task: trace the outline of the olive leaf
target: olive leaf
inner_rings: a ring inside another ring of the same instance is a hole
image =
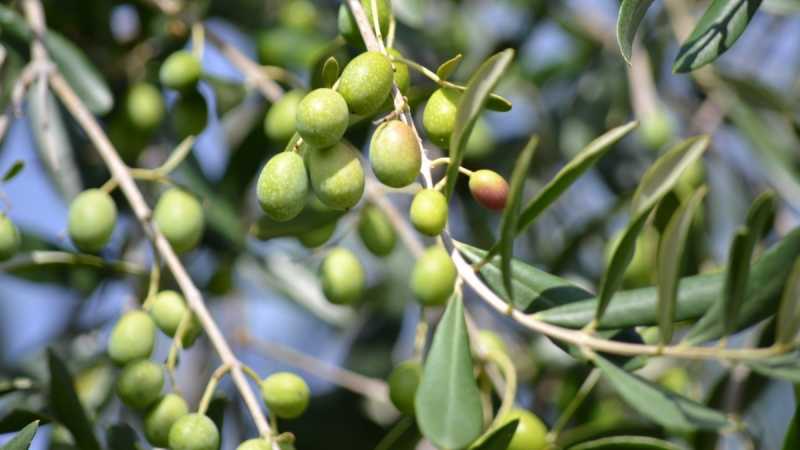
[[[49,394],[50,406],[56,419],[66,427],[72,434],[78,447],[84,450],[100,450],[100,446],[95,435],[93,427],[83,406],[75,390],[74,380],[61,359],[51,349],[47,353],[50,376],[50,385]]]
[[[800,257],[798,257],[794,263],[792,271],[784,288],[777,316],[776,335],[776,343],[788,345],[792,342],[800,329]]]
[[[25,166],[25,162],[22,160],[16,160],[12,165],[5,173],[2,178],[2,183],[6,183],[12,180],[23,170]]]
[[[743,362],[755,372],[768,377],[786,380],[796,384],[800,384],[800,352],[794,351],[792,352],[757,360],[751,360]]]
[[[330,56],[325,62],[322,67],[321,74],[321,79],[322,87],[325,87],[329,88],[333,86],[339,76],[340,70],[338,62],[334,56]]]
[[[0,448],[0,450],[27,450],[29,447],[37,431],[40,422],[36,420],[27,425],[10,440]]]
[[[506,450],[514,436],[520,419],[514,419],[491,431],[483,438],[479,439],[477,443],[470,447],[470,450]]]
[[[673,66],[673,72],[688,72],[703,66],[713,61],[730,48],[744,31],[761,4],[762,0],[713,0],[689,36],[681,46]]]
[[[458,67],[463,58],[463,54],[457,54],[457,55],[441,64],[436,70],[436,74],[440,80],[447,80],[455,71]]]
[[[632,48],[636,32],[649,7],[651,6],[654,0],[623,0],[620,6],[617,22],[616,31],[618,45],[625,61],[629,64],[631,63]]]
[[[10,433],[19,430],[27,424],[36,421],[41,425],[47,424],[53,420],[52,418],[40,412],[32,411],[27,409],[17,408],[13,408],[0,418],[0,434]]]
[[[611,436],[597,439],[570,447],[569,450],[683,450],[683,448],[670,442],[646,436]]]
[[[792,450],[800,448],[800,389],[796,385],[795,390],[795,412],[788,427],[783,443],[782,450]]]
[[[139,442],[139,439],[134,429],[129,425],[125,423],[118,423],[108,428],[107,435],[107,442],[110,449],[117,450],[142,450],[143,448]]]

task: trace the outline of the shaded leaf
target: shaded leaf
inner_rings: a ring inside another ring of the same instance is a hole
[[[8,433],[17,431],[33,421],[37,421],[41,425],[51,422],[51,418],[39,412],[16,408],[5,414],[0,420],[0,434]]]
[[[339,76],[340,70],[338,62],[334,56],[330,56],[323,65],[321,73],[321,79],[322,87],[326,87],[329,88],[333,86]]]
[[[91,112],[102,115],[108,112],[112,109],[114,102],[113,96],[108,86],[100,73],[80,48],[61,35],[53,32],[49,32],[45,35],[44,43],[52,59],[56,64],[60,72],[75,91],[78,96]]]
[[[266,240],[279,237],[292,236],[296,236],[308,232],[335,221],[346,212],[338,210],[321,210],[312,208],[307,206],[299,215],[291,220],[283,222],[274,221],[265,215],[259,218],[256,223],[251,226],[250,231],[251,235],[260,240]]]
[[[458,67],[463,58],[463,54],[457,54],[457,55],[441,64],[436,71],[436,75],[442,80],[447,80],[455,71]]]
[[[781,344],[790,344],[794,339],[800,329],[800,257],[798,257],[795,262],[791,273],[784,288],[777,315],[776,336],[776,343]]]
[[[31,422],[20,431],[10,440],[0,448],[0,450],[26,450],[29,448],[39,426],[39,420]]]
[[[473,372],[473,363],[464,316],[462,299],[455,294],[449,301],[448,305],[434,335],[431,347],[424,365],[422,377],[416,394],[415,409],[418,424],[424,436],[439,447],[450,449],[464,448],[481,434],[483,417],[480,394]]]
[[[504,97],[497,94],[490,94],[488,99],[486,103],[486,109],[498,112],[504,112],[508,111],[512,109],[512,102]]]
[[[683,447],[678,446],[670,442],[650,437],[642,436],[612,436],[597,439],[570,447],[569,450],[683,450]]]
[[[143,446],[139,443],[139,439],[134,429],[130,425],[123,423],[119,423],[114,425],[113,425],[108,429],[107,436],[108,448],[115,450],[142,450]]]
[[[783,443],[782,450],[794,450],[800,447],[800,389],[796,385],[795,390],[795,404],[796,404],[794,416],[789,424]]]
[[[471,450],[506,450],[508,447],[513,437],[519,423],[519,419],[515,419],[506,423],[500,427],[492,431],[475,446],[469,448]]]
[[[787,380],[796,384],[800,383],[800,352],[795,351],[788,353],[759,360],[745,361],[743,362],[754,371],[768,377]]]
[[[230,402],[226,395],[218,394],[210,401],[206,414],[216,425],[219,430],[223,430],[225,411],[226,408]]]
[[[100,450],[100,446],[95,436],[93,428],[75,390],[73,379],[62,360],[51,350],[47,351],[50,376],[50,406],[57,420],[65,426],[72,434],[78,447],[84,450]]]
[[[760,5],[762,0],[713,0],[689,36],[681,46],[673,66],[673,72],[687,72],[698,68],[713,61],[730,48],[744,31]]]
[[[637,30],[648,9],[655,0],[622,0],[618,14],[616,32],[618,45],[625,60],[629,65],[632,52],[632,48]]]
[[[12,180],[14,178],[24,169],[25,163],[23,160],[16,160],[13,164],[5,173],[2,178],[2,182],[5,183]]]

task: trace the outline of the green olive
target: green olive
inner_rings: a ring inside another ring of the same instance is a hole
[[[188,136],[195,136],[200,134],[207,126],[208,114],[208,109],[204,97],[196,91],[192,91],[181,95],[173,105],[172,114],[172,122],[176,135],[182,139]]]
[[[262,209],[271,219],[278,221],[287,221],[297,216],[305,206],[308,193],[308,176],[303,158],[294,151],[280,152],[271,158],[264,167],[258,179],[257,186],[257,196]]]
[[[283,143],[288,141],[296,131],[295,123],[298,107],[305,94],[302,90],[294,90],[285,94],[271,106],[265,117],[264,124],[265,133],[267,137],[277,142]]]
[[[296,129],[305,142],[311,146],[319,148],[332,146],[340,141],[344,134],[349,123],[349,112],[347,104],[342,95],[332,89],[322,88],[310,92],[301,100],[297,107],[296,118]]]
[[[457,274],[455,266],[446,251],[441,246],[431,246],[425,252],[416,262],[411,275],[411,289],[418,301],[424,306],[437,306],[444,305],[453,293]]]
[[[321,246],[327,242],[332,236],[336,230],[337,222],[335,220],[331,222],[309,231],[298,235],[298,239],[305,248],[316,248]]]
[[[510,411],[506,415],[502,421],[503,424],[515,419],[519,419],[516,430],[507,450],[543,450],[549,447],[546,439],[547,429],[540,419],[532,413],[526,410],[515,408]]]
[[[188,325],[184,332],[182,342],[183,347],[187,348],[191,346],[202,331],[202,326],[197,318],[188,308],[182,295],[172,290],[165,290],[158,293],[153,301],[150,311],[150,314],[158,328],[168,336],[173,337],[177,331],[180,323],[187,314],[191,315],[189,319]]]
[[[641,120],[641,125],[639,129],[640,136],[647,147],[656,150],[664,146],[672,137],[674,132],[671,120],[669,116],[664,110],[659,109],[645,115]]]
[[[505,208],[509,190],[509,185],[503,177],[494,171],[484,169],[476,171],[470,176],[469,185],[470,190],[473,197],[481,206],[491,210],[500,211]]]
[[[151,84],[147,83],[137,83],[132,86],[127,95],[125,105],[125,110],[129,119],[134,126],[141,130],[151,130],[158,126],[163,119],[165,112],[164,102],[161,94],[157,88]]]
[[[281,372],[270,375],[261,382],[261,393],[270,412],[281,418],[290,419],[298,417],[306,410],[310,400],[310,391],[306,383],[301,377],[289,372]]]
[[[361,165],[359,152],[347,141],[342,141],[331,147],[312,149],[307,155],[307,165],[312,187],[317,197],[326,205],[334,209],[349,209],[356,205],[363,195],[365,182],[363,169]]]
[[[117,217],[117,207],[109,194],[99,189],[89,189],[78,195],[72,202],[69,209],[68,232],[72,241],[79,250],[86,252],[99,252],[108,242],[114,229]]]
[[[262,438],[254,438],[243,442],[238,446],[237,446],[236,450],[272,450],[271,444],[269,440]]]
[[[154,347],[156,327],[151,317],[146,313],[140,310],[133,310],[124,314],[113,328],[109,339],[108,352],[111,359],[118,365],[124,365],[135,360],[149,357]]]
[[[429,188],[421,190],[415,195],[410,208],[410,219],[415,228],[422,233],[431,236],[439,235],[444,229],[447,222],[448,214],[448,206],[446,198],[442,193],[434,189]]]
[[[373,171],[378,180],[388,186],[397,188],[404,187],[414,182],[419,174],[421,166],[421,149],[415,134],[410,126],[398,120],[391,120],[380,125],[375,131],[371,140],[369,151],[369,157]]]
[[[119,375],[116,384],[116,392],[122,402],[131,408],[139,410],[143,410],[155,402],[160,397],[164,382],[163,372],[161,366],[147,359],[142,359],[127,363]]]
[[[497,353],[508,354],[508,350],[504,341],[495,333],[489,330],[480,330],[478,334],[478,341],[486,353]]]
[[[168,437],[169,450],[218,450],[220,443],[220,437],[219,432],[214,422],[204,414],[198,413],[192,413],[179,418],[170,429]]]
[[[391,222],[385,213],[379,208],[370,204],[363,207],[360,216],[358,226],[358,233],[362,241],[369,251],[377,256],[385,256],[391,253],[396,244],[397,238],[396,232]]]
[[[191,250],[198,244],[202,236],[204,227],[203,209],[199,201],[192,195],[178,188],[172,188],[162,194],[154,210],[154,219],[159,229],[165,236],[176,252],[181,253]]]
[[[454,90],[441,88],[435,91],[428,100],[423,113],[423,126],[429,139],[435,144],[442,148],[448,148],[451,135],[454,129],[458,102],[460,98],[460,93]]]
[[[319,16],[317,8],[312,1],[304,0],[292,0],[283,4],[278,11],[278,18],[280,23],[288,27],[303,30],[313,31],[317,27],[319,20]]]
[[[202,69],[201,62],[189,51],[182,50],[173,53],[165,60],[161,66],[159,74],[161,83],[166,87],[180,91],[187,91],[195,87],[200,77]]]
[[[345,100],[350,111],[355,114],[362,115],[368,115],[374,112],[385,102],[391,91],[394,78],[394,74],[391,61],[384,54],[374,51],[369,51],[361,54],[349,62],[343,71],[339,79],[338,91]]]
[[[21,240],[19,232],[15,224],[6,216],[0,213],[0,261],[4,261],[15,255],[20,246]]]
[[[395,367],[388,380],[389,388],[389,396],[394,406],[402,413],[411,416],[415,415],[415,397],[422,374],[422,368],[420,363],[414,360],[410,360],[402,363]]]
[[[365,273],[362,265],[356,256],[350,251],[344,248],[339,247],[331,250],[323,260],[320,270],[323,293],[328,300],[335,304],[352,304],[360,300],[365,289]]]
[[[178,419],[189,414],[189,410],[188,405],[182,397],[176,394],[171,393],[162,397],[149,408],[143,418],[143,427],[145,436],[150,444],[156,447],[166,448],[170,443],[168,439],[170,429]]]
[[[353,14],[343,1],[338,12],[338,26],[340,34],[346,39],[349,44],[355,47],[363,48],[364,46],[362,39]],[[377,16],[382,36],[386,36],[388,31],[392,12],[389,0],[377,0]],[[372,0],[361,0],[361,4],[369,20],[371,27],[374,22],[374,15],[372,9]]]

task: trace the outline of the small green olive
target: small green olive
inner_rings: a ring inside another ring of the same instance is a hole
[[[331,250],[326,256],[321,265],[320,272],[324,296],[332,303],[350,305],[358,301],[362,297],[365,287],[365,273],[362,265],[356,256],[350,251],[344,248],[338,247]]]
[[[349,44],[355,47],[361,48],[365,47],[353,14],[343,1],[338,12],[338,26],[340,34],[346,39]],[[377,0],[377,8],[379,27],[383,36],[387,34],[391,18],[391,6],[389,0]],[[374,22],[374,17],[372,9],[372,0],[361,0],[362,5],[371,26]]]
[[[200,77],[202,69],[200,61],[189,51],[182,50],[173,53],[164,61],[160,69],[159,75],[161,83],[166,87],[180,91],[187,91],[195,87]]]
[[[298,239],[303,246],[307,248],[316,248],[321,246],[327,242],[332,236],[336,230],[337,222],[336,220],[304,233],[298,235]]]
[[[219,432],[215,424],[210,418],[203,414],[197,413],[192,413],[179,418],[170,429],[168,437],[169,450],[218,450],[220,442],[220,437]]]
[[[373,171],[380,182],[388,186],[397,188],[404,187],[414,182],[419,174],[421,166],[421,149],[414,133],[410,126],[398,120],[391,120],[380,125],[375,131],[371,140],[369,151],[369,157]]]
[[[411,416],[415,415],[415,397],[422,374],[422,368],[420,362],[413,360],[409,360],[401,363],[393,369],[388,380],[389,388],[389,396],[394,406],[402,413]]]
[[[163,372],[160,365],[153,362],[147,359],[141,359],[127,364],[120,373],[116,383],[116,392],[120,399],[129,407],[138,410],[143,410],[155,402],[160,397],[164,382]]]
[[[321,88],[310,92],[301,100],[297,107],[296,118],[296,129],[305,142],[311,146],[319,148],[332,146],[341,140],[349,124],[349,112],[347,104],[342,95],[332,89]]]
[[[368,115],[376,111],[386,100],[391,90],[394,78],[391,61],[382,53],[374,51],[369,51],[361,54],[349,62],[342,72],[339,80],[338,91],[346,101],[349,111],[359,115]]]
[[[640,136],[647,147],[656,150],[664,146],[671,138],[674,132],[672,123],[670,117],[664,110],[659,109],[645,115],[641,120],[641,125],[639,129]]]
[[[4,261],[15,255],[20,246],[21,240],[19,232],[15,224],[6,216],[0,213],[0,261]]]
[[[99,252],[108,242],[114,229],[117,217],[117,207],[109,194],[99,189],[89,189],[78,195],[72,202],[69,209],[68,232],[72,241],[79,250],[86,252]]]
[[[310,391],[306,383],[301,377],[289,372],[281,372],[270,375],[261,382],[261,393],[270,412],[281,418],[290,419],[298,417],[306,410],[310,400]]]
[[[470,176],[469,185],[470,190],[473,197],[481,206],[491,210],[499,211],[505,208],[509,190],[509,185],[503,177],[494,171],[484,169],[476,171]]]
[[[307,154],[307,165],[312,187],[317,197],[326,205],[334,209],[349,209],[356,205],[363,195],[365,182],[363,169],[361,165],[359,152],[347,141],[342,141],[331,147],[311,149]]]
[[[127,95],[125,105],[125,110],[130,121],[134,126],[141,130],[151,130],[159,125],[163,119],[165,112],[164,102],[161,94],[157,88],[151,84],[147,83],[137,83],[132,86]]]
[[[508,354],[508,350],[504,341],[495,333],[489,330],[480,330],[478,334],[478,342],[486,353],[497,353]]]
[[[135,360],[149,357],[154,349],[156,328],[154,321],[148,314],[140,310],[134,310],[125,313],[113,328],[109,339],[108,352],[111,359],[118,365],[124,365]]]
[[[265,117],[264,124],[265,135],[272,140],[282,143],[287,142],[295,132],[296,129],[295,124],[298,107],[305,94],[302,90],[292,90],[284,95],[276,102],[271,106]]]
[[[441,88],[435,91],[428,100],[423,113],[423,126],[429,139],[435,144],[442,148],[448,148],[451,135],[454,129],[458,102],[460,98],[460,93],[454,90]]]
[[[237,446],[236,450],[272,450],[271,444],[269,440],[262,438],[254,438],[243,442],[238,446]]]
[[[264,167],[258,179],[257,186],[257,196],[262,209],[271,219],[278,221],[287,221],[295,217],[301,212],[305,205],[308,192],[308,176],[303,158],[294,151],[280,152],[272,157]]]
[[[203,234],[204,224],[203,209],[199,201],[192,195],[178,188],[172,188],[161,195],[154,211],[154,220],[160,230],[165,236],[176,252],[181,253],[191,250],[198,244]]]
[[[150,314],[158,328],[168,336],[173,337],[177,331],[180,323],[187,314],[191,314],[188,325],[183,335],[182,344],[184,348],[190,347],[202,331],[202,327],[196,316],[192,314],[185,301],[182,295],[172,290],[165,290],[158,293],[153,301],[150,311]]]
[[[171,393],[162,397],[149,408],[143,418],[143,427],[145,436],[150,444],[156,447],[166,448],[169,444],[169,431],[176,421],[189,413],[188,405],[182,397],[176,394]]]
[[[416,262],[411,275],[411,289],[418,301],[424,306],[439,306],[445,304],[452,294],[457,276],[457,272],[454,264],[445,250],[439,246],[431,246],[425,252]]]
[[[502,421],[503,424],[515,419],[519,419],[516,430],[507,450],[543,450],[548,448],[546,436],[547,432],[547,428],[537,416],[530,412],[524,409],[514,408],[507,414]]]
[[[319,16],[317,8],[312,1],[304,0],[292,0],[283,4],[278,11],[278,18],[280,23],[288,27],[303,30],[312,31],[317,27],[319,20]]]
[[[428,188],[421,190],[415,195],[410,208],[410,219],[415,228],[422,233],[431,236],[439,235],[444,229],[447,222],[448,214],[448,206],[446,198],[442,193],[437,190]]]
[[[182,139],[188,136],[195,136],[200,134],[207,126],[208,114],[208,110],[205,99],[199,92],[191,91],[180,96],[173,105],[172,114],[172,125],[177,136]]]
[[[397,238],[396,232],[391,222],[385,213],[379,208],[370,204],[363,207],[359,220],[358,227],[358,233],[362,241],[369,251],[377,256],[385,256],[391,253],[396,244]]]

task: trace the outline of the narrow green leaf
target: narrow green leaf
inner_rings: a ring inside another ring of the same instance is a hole
[[[311,70],[311,80],[310,84],[312,88],[318,88],[326,86],[323,76],[324,72],[324,67],[330,58],[342,54],[346,46],[346,41],[342,36],[338,36],[330,42],[315,55],[313,63],[310,64]]]
[[[694,70],[713,61],[730,48],[744,31],[761,4],[761,0],[713,0],[687,39],[681,46],[673,66],[673,72],[686,72]]]
[[[2,178],[2,182],[5,183],[10,181],[14,178],[24,169],[25,163],[23,160],[16,160],[12,165],[5,173]]]
[[[143,448],[135,431],[130,425],[123,423],[119,423],[114,425],[113,425],[108,429],[107,436],[108,448],[115,450],[142,450]]]
[[[97,69],[80,48],[61,35],[53,32],[48,32],[44,38],[44,43],[51,57],[64,77],[84,103],[93,113],[103,115],[112,109],[114,102],[113,96],[108,86]]]
[[[0,418],[0,434],[15,432],[31,422],[36,421],[41,425],[47,424],[53,419],[39,412],[23,409],[16,408],[11,410]]]
[[[796,406],[794,415],[788,427],[783,443],[782,450],[795,450],[800,447],[800,387],[795,386],[795,402]]]
[[[521,215],[517,229],[517,233],[521,233],[534,222],[538,215],[548,207],[569,187],[584,173],[591,167],[622,138],[638,126],[638,122],[630,122],[630,123],[611,129],[591,142],[574,158],[556,174],[554,178],[525,206]]]
[[[507,450],[510,443],[513,438],[519,422],[519,419],[515,419],[506,423],[500,427],[490,432],[486,437],[482,439],[474,446],[470,447],[470,450]]]
[[[0,450],[26,450],[29,448],[39,426],[39,420],[32,422],[26,426],[10,440],[0,448]]]
[[[754,371],[768,377],[787,380],[796,384],[800,384],[800,352],[794,351],[792,352],[758,360],[747,361],[743,362]]]
[[[512,102],[504,97],[497,94],[490,94],[488,99],[486,103],[486,109],[493,111],[500,112],[506,112],[512,109]]]
[[[94,430],[86,412],[83,407],[75,390],[73,379],[62,360],[51,350],[47,350],[50,376],[50,406],[57,420],[65,426],[72,434],[78,447],[84,450],[100,450],[100,446],[95,436]]]
[[[670,442],[650,437],[642,436],[612,436],[597,439],[570,447],[569,450],[684,450],[683,447],[678,446]]]
[[[340,70],[338,62],[334,56],[330,56],[324,63],[322,68],[321,75],[322,87],[326,87],[329,88],[333,86],[339,76]]]
[[[448,305],[434,335],[431,347],[424,366],[422,377],[416,396],[416,415],[418,424],[424,436],[440,448],[451,449],[464,448],[478,437],[482,430],[482,409],[479,390],[473,372],[473,363],[464,316],[462,298],[455,294],[449,301]]]
[[[680,431],[693,431],[699,429],[719,429],[732,425],[724,414],[668,390],[643,378],[625,371],[602,357],[597,355],[594,362],[612,386],[628,404],[640,413],[663,426]]]
[[[682,204],[669,222],[661,238],[658,251],[658,257],[657,272],[658,276],[657,293],[657,306],[661,343],[667,345],[672,339],[676,310],[678,286],[680,279],[680,271],[687,239],[694,216],[706,192],[705,186],[695,192],[690,199]]]
[[[629,65],[632,52],[632,48],[636,32],[649,7],[650,7],[654,0],[622,0],[618,15],[616,32],[618,45],[625,60]]]
[[[325,209],[326,210],[317,209],[307,206],[298,216],[291,220],[284,222],[274,221],[265,215],[259,218],[256,223],[251,226],[250,230],[250,234],[257,239],[262,240],[266,240],[279,237],[292,236],[296,236],[329,224],[333,222],[343,215],[345,211]]]
[[[784,288],[777,316],[776,335],[776,343],[789,345],[792,342],[800,329],[800,257],[798,257],[793,266],[791,274]]]
[[[463,55],[459,53],[457,55],[441,64],[436,71],[436,75],[442,80],[447,80],[455,71],[458,67],[460,63],[463,59]]]
[[[512,276],[511,263],[513,255],[513,247],[519,216],[519,211],[524,185],[532,159],[539,142],[538,136],[533,136],[526,145],[517,159],[511,178],[509,193],[506,206],[503,212],[501,224],[501,234],[499,244],[500,249],[502,273],[505,291],[513,302]]]
[[[483,63],[471,77],[459,102],[453,133],[451,137],[449,154],[450,160],[446,175],[447,179],[444,193],[447,198],[451,196],[454,190],[463,158],[464,148],[475,122],[489,95],[495,87],[513,59],[514,49],[507,49],[492,56]]]

